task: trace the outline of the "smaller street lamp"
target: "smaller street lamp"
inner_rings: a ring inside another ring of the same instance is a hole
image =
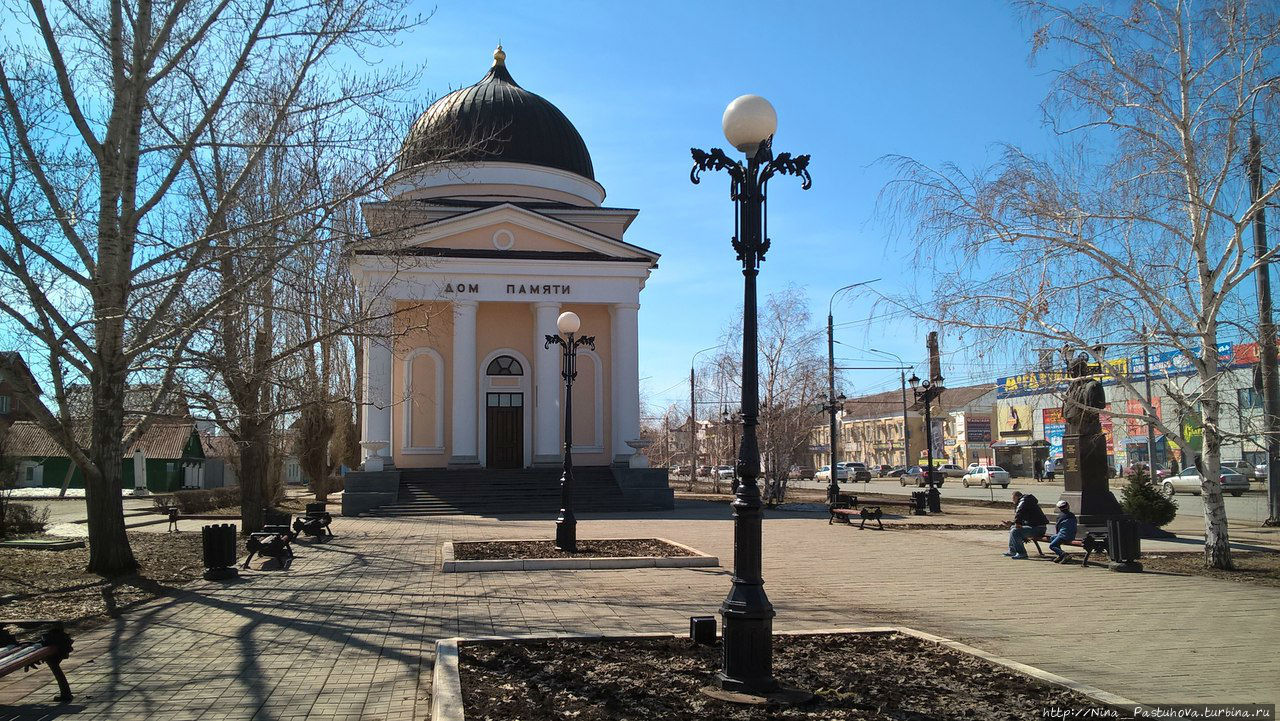
[[[909,380],[916,401],[923,404],[925,417],[925,435],[927,454],[926,478],[929,488],[929,500],[931,512],[940,512],[940,495],[935,484],[936,480],[933,456],[931,413],[931,407],[935,400],[940,397],[944,389],[942,385],[943,379],[940,375],[929,380],[922,381],[914,374]]]
[[[836,419],[837,412],[842,408],[847,399],[844,394],[834,395],[828,403],[819,404],[819,409],[829,414],[830,422],[829,432],[830,436],[828,446],[830,461],[829,465],[830,475],[827,492],[829,503],[833,504],[838,502],[839,496],[838,478],[836,469],[837,437],[838,429]]]
[[[594,336],[574,337],[581,325],[580,318],[571,310],[558,316],[557,325],[560,335],[545,335],[544,350],[555,344],[563,348],[562,376],[565,380],[563,469],[561,480],[561,511],[556,523],[555,549],[564,552],[576,552],[576,520],[572,508],[572,384],[576,376],[576,354],[578,346],[586,346],[594,350]]]

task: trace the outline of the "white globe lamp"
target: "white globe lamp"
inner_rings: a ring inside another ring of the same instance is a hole
[[[581,323],[579,316],[571,310],[563,313],[558,317],[557,326],[560,332],[565,335],[575,334],[580,329]]]
[[[753,155],[761,143],[769,138],[775,133],[777,125],[776,111],[769,101],[759,95],[749,94],[738,97],[727,106],[722,119],[722,125],[725,137],[731,145],[748,155]]]

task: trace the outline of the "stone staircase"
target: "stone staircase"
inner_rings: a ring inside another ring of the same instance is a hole
[[[515,514],[554,514],[560,510],[560,468],[500,470],[478,469],[401,469],[397,501],[368,511],[360,515],[391,517],[469,514],[482,515]],[[587,466],[574,468],[573,503],[575,512],[604,512],[628,510],[628,505],[611,469],[606,466]]]

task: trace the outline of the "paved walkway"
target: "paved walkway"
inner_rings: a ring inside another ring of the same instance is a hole
[[[434,641],[446,636],[574,632],[685,632],[689,615],[714,613],[729,587],[732,526],[724,504],[684,503],[675,513],[580,518],[580,538],[664,536],[722,557],[722,568],[444,574],[438,571],[440,543],[453,539],[551,537],[552,523],[546,519],[459,517],[416,519],[335,519],[336,540],[312,547],[302,541],[291,571],[253,573],[233,585],[195,583],[181,598],[143,606],[109,625],[79,636],[67,671],[78,699],[71,710],[49,706],[54,689],[47,670],[0,679],[0,719],[52,718],[60,712],[84,719],[416,719],[428,717]],[[773,513],[766,519],[765,575],[779,630],[894,623],[936,633],[1145,702],[1280,702],[1276,648],[1280,643],[1280,589],[1151,573],[1132,575],[1002,558],[999,532],[924,530],[858,531],[811,513]]]

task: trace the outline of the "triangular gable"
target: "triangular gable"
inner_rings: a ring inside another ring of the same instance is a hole
[[[484,208],[438,220],[416,227],[402,241],[405,249],[414,247],[496,251],[574,252],[593,253],[617,258],[644,259],[656,262],[659,257],[656,253],[563,221],[509,203]]]

